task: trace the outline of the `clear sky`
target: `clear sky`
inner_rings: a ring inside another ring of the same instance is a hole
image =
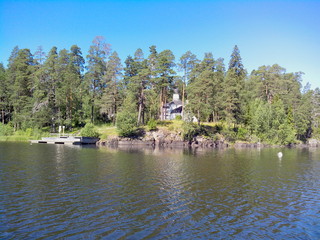
[[[287,69],[287,72],[304,72],[303,85],[309,82],[313,88],[320,87],[320,1],[258,1],[243,1],[239,0],[229,1],[208,1],[198,0],[174,1],[120,0],[116,1],[90,0],[83,1],[11,0],[6,1],[0,0],[0,61],[6,65],[12,49],[17,45],[21,48],[29,48],[33,53],[40,44],[47,53],[52,46],[57,46],[59,50],[63,48],[69,49],[73,44],[77,44],[82,50],[85,58],[94,36],[103,36],[119,54],[123,62],[128,55],[132,55],[138,47],[142,49],[147,57],[150,45],[156,45],[159,52],[166,49],[172,50],[178,60],[182,54],[189,50],[196,54],[198,58],[202,59],[205,52],[212,52],[215,58],[223,57],[227,66],[234,45],[238,44],[245,68],[250,72],[262,65],[271,65],[276,63]]]

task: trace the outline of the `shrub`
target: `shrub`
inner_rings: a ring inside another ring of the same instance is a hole
[[[182,116],[181,115],[177,115],[175,118],[175,120],[182,120]]]
[[[240,127],[237,129],[237,139],[245,141],[249,138],[248,137],[249,134],[247,129]]]
[[[25,134],[29,137],[33,135],[33,129],[32,128],[28,128],[25,130]]]
[[[219,124],[214,125],[213,129],[213,133],[216,133],[214,134],[219,133],[223,130],[223,124],[219,123]]]
[[[150,119],[147,124],[148,128],[149,131],[153,131],[157,130],[157,123],[154,119]]]
[[[0,136],[8,136],[13,135],[14,131],[14,130],[10,125],[6,124],[4,124],[0,123]]]
[[[237,138],[237,130],[236,128],[226,127],[227,128],[223,128],[223,131],[222,129],[221,133],[225,138],[227,141],[231,142],[235,142]]]
[[[135,135],[136,129],[137,131],[136,122],[136,115],[127,111],[122,111],[117,114],[117,118],[116,125],[118,130],[119,136],[128,137]]]
[[[83,129],[81,131],[81,136],[86,137],[90,137],[99,138],[99,134],[100,135],[95,129],[94,125],[91,123],[87,123]]]
[[[191,141],[193,138],[194,137],[201,133],[201,127],[194,123],[190,122],[184,122],[182,126],[183,132],[183,139],[187,141]]]

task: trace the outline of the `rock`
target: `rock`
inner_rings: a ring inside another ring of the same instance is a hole
[[[311,147],[319,147],[320,145],[320,141],[316,139],[310,139],[307,141],[307,145]]]

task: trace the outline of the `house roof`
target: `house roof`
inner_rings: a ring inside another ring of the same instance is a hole
[[[171,113],[181,113],[182,111],[182,106],[180,106],[176,108],[171,111]]]
[[[175,104],[173,105],[180,106],[182,105],[182,101],[180,100],[174,100],[170,102],[165,104],[163,107],[166,108],[170,108],[170,105]]]
[[[173,103],[176,105],[182,105],[182,101],[180,100],[174,100],[170,102],[169,105]]]

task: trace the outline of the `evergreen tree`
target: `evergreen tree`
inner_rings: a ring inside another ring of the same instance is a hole
[[[105,81],[105,88],[101,99],[100,110],[101,113],[107,114],[108,118],[112,120],[113,124],[115,124],[117,111],[120,104],[121,98],[120,100],[121,82],[120,84],[122,73],[122,68],[121,61],[117,53],[117,52],[114,51],[109,58],[107,63],[106,66],[106,72],[104,77]]]
[[[12,104],[13,108],[13,122],[15,129],[20,129],[27,126],[30,122],[30,117],[32,100],[33,82],[32,76],[34,72],[34,63],[33,56],[29,49],[22,49],[17,52],[15,57],[10,59],[9,63],[8,72],[8,78],[10,83],[11,93],[10,100]]]
[[[58,114],[59,108],[58,109],[57,95],[57,91],[59,82],[58,63],[58,58],[57,47],[52,47],[48,54],[47,58],[44,64],[44,76],[45,78],[43,83],[44,85],[44,89],[46,89],[43,96],[47,102],[48,110],[49,117],[51,118],[50,121],[52,127],[52,131],[56,133],[57,119],[59,118]]]
[[[137,96],[138,102],[138,120],[137,118],[138,125],[146,123],[145,122],[145,118],[146,102],[145,91],[147,90],[150,83],[150,72],[147,65],[147,60],[144,59],[144,57],[143,53],[141,49],[137,49],[134,55],[135,67],[136,65],[137,72],[136,76],[133,77],[133,89],[136,89]]]
[[[10,104],[9,99],[10,99],[9,90],[9,85],[7,79],[6,69],[4,67],[2,63],[0,63],[0,109],[1,113],[0,116],[2,124],[5,124],[9,120],[8,118],[10,110],[9,108]]]
[[[137,128],[137,120],[136,122],[137,116],[136,107],[134,99],[135,98],[132,94],[128,94],[125,99],[123,105],[120,110],[117,114],[117,120],[116,125],[120,136],[128,137],[133,136]]]
[[[85,61],[82,55],[81,48],[76,45],[72,45],[70,51],[70,60],[68,65],[68,69],[70,77],[69,86],[69,92],[72,94],[69,96],[68,109],[68,117],[73,125],[77,125],[84,121],[82,114],[83,94],[87,93],[86,92],[83,76],[84,68]]]
[[[157,76],[154,83],[155,84],[155,88],[157,91],[159,95],[160,103],[160,119],[163,120],[165,119],[165,111],[164,107],[167,102],[169,92],[170,93],[171,93],[174,76],[176,72],[172,69],[175,65],[174,61],[175,59],[174,55],[173,54],[170,50],[165,50],[161,52],[160,52],[157,58],[156,70]]]
[[[255,97],[260,97],[269,103],[272,103],[274,97],[279,97],[283,101],[286,106],[292,105],[297,105],[301,96],[300,90],[301,86],[301,73],[286,73],[286,70],[280,66],[276,64],[270,66],[262,66],[252,72],[250,77],[251,81],[250,83],[250,87],[253,91],[251,94]]]
[[[214,70],[215,62],[212,53],[206,53],[204,58],[200,63],[196,65],[190,75],[190,82],[188,86],[188,98],[189,102],[187,107],[193,114],[197,116],[198,122],[200,125],[200,121],[206,121],[209,117],[212,112],[213,96],[214,90]]]
[[[189,51],[188,51],[180,57],[180,63],[178,64],[180,69],[181,70],[182,70],[184,74],[183,76],[182,95],[182,103],[184,109],[185,101],[185,91],[187,84],[189,81],[191,72],[199,61],[196,56],[196,55],[192,53]]]
[[[34,54],[34,60],[37,61],[38,64],[41,65],[43,64],[46,58],[46,55],[44,51],[43,52],[43,48],[42,46],[38,46],[36,52]]]
[[[236,45],[233,50],[229,64],[229,67],[225,78],[224,85],[224,90],[225,112],[225,116],[227,121],[231,123],[240,123],[242,116],[241,106],[242,96],[242,92],[244,88],[246,72],[243,66],[242,61],[238,47]]]
[[[297,132],[297,138],[305,142],[307,139],[311,137],[312,129],[312,107],[313,109],[312,99],[313,91],[309,89],[304,92],[298,106],[297,107],[294,114],[294,122],[295,128]]]
[[[137,120],[138,125],[145,123],[145,115],[147,108],[147,103],[146,92],[150,91],[150,71],[147,64],[147,60],[144,57],[143,53],[141,49],[137,49],[134,55],[134,59],[129,55],[125,62],[126,63],[125,72],[125,78],[128,86],[127,93],[132,94],[134,97],[137,108],[138,113]]]
[[[313,93],[312,100],[312,117],[311,117],[313,133],[312,132],[312,137],[314,137],[320,139],[320,89],[318,88],[316,88]]]
[[[215,121],[220,121],[223,114],[224,106],[224,101],[223,94],[224,86],[225,70],[224,59],[222,58],[218,58],[215,62],[214,67],[214,71],[213,82],[214,80],[213,87],[213,95],[211,103],[212,107],[212,120]]]
[[[90,107],[90,118],[92,123],[94,123],[95,117],[98,113],[98,111],[96,111],[96,107],[106,85],[104,81],[104,77],[106,70],[106,59],[110,52],[110,45],[106,43],[103,37],[97,36],[93,41],[91,47],[90,45],[89,53],[87,56],[88,63],[86,77],[88,84],[89,91],[90,95],[89,103]]]

